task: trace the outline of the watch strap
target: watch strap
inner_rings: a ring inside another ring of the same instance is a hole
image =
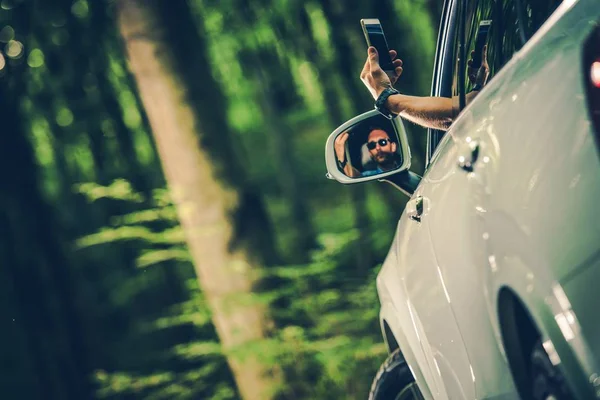
[[[400,93],[392,87],[388,87],[379,95],[375,103],[375,109],[388,119],[392,119],[398,115],[390,111],[385,105],[389,96]]]

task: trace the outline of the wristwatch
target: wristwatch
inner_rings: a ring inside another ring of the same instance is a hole
[[[398,91],[392,87],[388,87],[380,94],[375,103],[375,109],[388,119],[394,119],[397,115],[390,111],[385,104],[390,95],[399,94],[399,91]]]
[[[474,84],[471,90],[472,91],[480,91],[483,87],[483,85],[477,83],[475,84]]]
[[[338,166],[341,169],[339,170],[343,170],[347,163],[347,159],[345,155],[344,154],[344,159],[345,160],[341,161],[336,157],[336,159]]]

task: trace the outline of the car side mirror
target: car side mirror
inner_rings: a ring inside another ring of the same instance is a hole
[[[401,118],[397,117],[390,120],[376,110],[372,110],[362,114],[344,123],[331,133],[326,142],[325,155],[328,178],[334,179],[343,184],[351,184],[380,179],[410,169],[411,156],[405,129]]]

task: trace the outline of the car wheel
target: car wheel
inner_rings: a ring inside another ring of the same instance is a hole
[[[419,400],[423,399],[420,391],[410,370],[398,348],[389,355],[389,356],[379,369],[373,381],[368,399],[371,400]]]
[[[572,400],[573,396],[571,394],[566,381],[562,373],[557,367],[553,365],[549,358],[547,353],[544,348],[540,340],[534,346],[531,354],[532,380],[532,392],[534,400]]]

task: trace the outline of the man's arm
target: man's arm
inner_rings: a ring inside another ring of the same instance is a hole
[[[458,113],[458,98],[409,96],[401,94],[395,94],[387,98],[386,107],[394,113],[399,115],[408,120],[425,127],[429,128],[447,130]],[[368,57],[361,73],[361,79],[376,100],[387,87],[392,87],[402,73],[402,62],[394,59],[397,53],[390,51],[390,55],[393,55],[395,70],[391,77],[379,67],[377,51],[371,46],[368,51]],[[487,78],[487,60],[484,46],[484,62],[481,69],[484,74],[484,85]],[[479,92],[474,90],[466,95],[466,103],[469,104]]]
[[[458,103],[458,98],[434,97],[421,97],[396,94],[389,97],[386,103],[386,107],[391,111],[412,122],[425,127],[434,129],[447,130],[453,121],[458,110],[454,108]],[[477,95],[479,91],[472,91],[466,95],[466,103],[469,104]]]
[[[436,129],[447,129],[451,123],[454,116],[453,112],[452,99],[448,98],[434,97],[423,97],[411,96],[400,94],[391,95],[387,100],[386,107],[392,112],[420,125]],[[389,75],[384,72],[379,65],[378,54],[374,47],[369,47],[368,52],[368,57],[360,76],[363,82],[371,93],[374,99],[377,99],[383,90],[393,85],[402,73],[402,61],[392,58],[395,68],[394,73]]]
[[[345,152],[346,143],[349,137],[349,132],[346,131],[340,134],[335,140],[334,145],[338,166],[339,167],[343,165],[342,169],[345,174],[349,177],[360,177],[360,172],[350,164],[350,161],[346,157],[346,150]]]
[[[447,130],[453,120],[453,101],[451,98],[439,97],[423,97],[411,96],[400,94],[390,95],[386,103],[386,107],[392,112],[399,115],[404,118],[419,125],[429,128]]]
[[[344,167],[344,173],[349,177],[360,177],[361,175],[361,174],[357,169],[352,166],[348,164]]]

